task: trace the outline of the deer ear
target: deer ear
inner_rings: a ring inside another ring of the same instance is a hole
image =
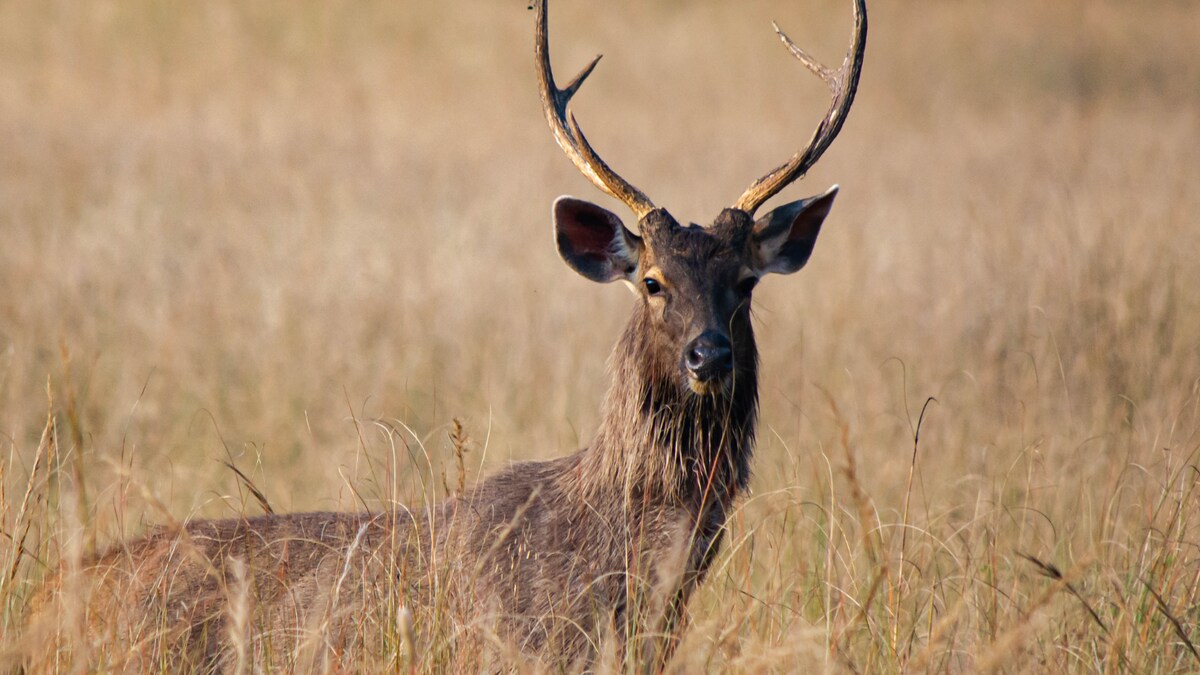
[[[755,223],[752,241],[754,260],[760,274],[771,273],[790,274],[802,268],[809,258],[823,222],[829,213],[839,188],[836,184],[823,194],[780,206],[758,219]]]
[[[568,265],[584,277],[597,282],[609,282],[620,279],[633,279],[636,273],[642,248],[642,239],[626,229],[617,215],[595,204],[571,197],[563,196],[554,201],[553,214],[556,243],[560,255]]]

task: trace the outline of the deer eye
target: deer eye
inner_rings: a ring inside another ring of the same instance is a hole
[[[649,295],[657,295],[663,292],[661,283],[654,279],[648,277],[644,279],[644,283],[646,290]]]
[[[735,286],[735,290],[738,295],[747,296],[751,293],[756,286],[759,280],[757,277],[751,276],[739,281]]]

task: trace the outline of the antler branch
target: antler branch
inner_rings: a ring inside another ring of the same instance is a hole
[[[546,118],[557,143],[580,171],[586,177],[601,190],[626,204],[639,219],[656,208],[646,195],[615,173],[592,148],[568,108],[571,99],[594,69],[601,57],[597,55],[563,90],[556,87],[550,61],[548,38],[546,0],[534,0],[533,4],[536,11],[536,37],[535,52],[540,93]]]
[[[798,46],[773,22],[774,27],[782,42],[801,63],[829,86],[834,96],[827,113],[818,126],[807,146],[788,161],[757,180],[739,198],[734,207],[752,215],[761,205],[788,185],[805,174],[819,159],[840,132],[855,97],[862,68],[867,32],[866,0],[854,0],[855,27],[851,44],[843,63],[836,72],[820,63]]]

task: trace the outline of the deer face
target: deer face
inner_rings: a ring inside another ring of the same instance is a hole
[[[753,367],[755,352],[749,318],[750,295],[756,281],[766,273],[793,273],[805,265],[837,190],[835,186],[822,195],[784,205],[754,221],[754,214],[762,204],[812,168],[840,132],[855,97],[863,61],[867,29],[865,0],[854,0],[855,26],[850,48],[837,71],[819,64],[776,27],[777,33],[792,55],[830,87],[833,100],[807,146],[786,162],[758,179],[708,227],[683,226],[617,173],[593,149],[569,109],[570,101],[597,65],[598,56],[562,89],[556,84],[550,62],[546,0],[535,0],[535,54],[539,91],[546,119],[557,143],[585,177],[605,193],[623,202],[637,216],[640,237],[627,230],[616,215],[587,201],[564,197],[555,202],[554,219],[559,252],[569,265],[585,277],[600,282],[624,280],[639,294],[643,302],[637,328],[650,338],[641,345],[650,366],[660,375],[675,367],[681,382],[698,395],[719,392],[743,369]]]
[[[709,227],[683,226],[662,208],[651,211],[639,220],[640,237],[626,228],[615,214],[589,202],[562,196],[553,206],[557,248],[566,263],[587,279],[599,282],[625,281],[639,297],[639,327],[645,335],[644,350],[654,369],[700,396],[729,390],[738,372],[753,367],[756,356],[750,320],[750,304],[754,287],[766,273],[794,273],[807,262],[823,221],[838,191],[835,186],[822,195],[781,206],[756,221],[739,209],[725,209]]]

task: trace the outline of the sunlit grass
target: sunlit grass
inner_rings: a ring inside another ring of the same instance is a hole
[[[557,260],[549,234],[549,203],[562,192],[602,201],[554,147],[539,108],[532,73],[532,17],[521,3],[8,3],[0,5],[0,626],[2,653],[29,646],[17,630],[35,589],[50,570],[170,520],[260,513],[260,504],[221,460],[238,465],[278,511],[418,505],[443,497],[457,482],[450,420],[466,420],[468,481],[512,459],[559,457],[586,443],[596,422],[607,354],[628,309],[628,293],[583,282]],[[875,672],[1193,672],[1200,667],[1200,564],[1196,484],[1200,435],[1200,63],[1194,56],[1200,13],[1191,3],[985,2],[874,6],[862,93],[840,140],[791,198],[841,183],[842,193],[806,271],[762,284],[755,315],[764,365],[762,426],[751,494],[733,517],[720,561],[696,596],[674,667],[680,672],[821,669]],[[705,221],[806,140],[825,104],[823,87],[787,58],[768,28],[772,18],[828,62],[838,58],[849,31],[849,2],[588,3],[554,0],[555,64],[565,73],[606,52],[576,108],[592,142],[623,174],[682,219]],[[389,645],[370,665],[408,663],[394,615],[372,624]],[[418,668],[448,663],[446,642],[413,645]],[[97,668],[120,657],[101,649],[86,656]]]

